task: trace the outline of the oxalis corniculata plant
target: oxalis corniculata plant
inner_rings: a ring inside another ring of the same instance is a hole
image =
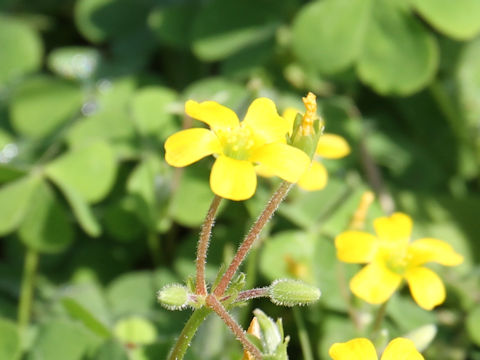
[[[167,162],[174,166],[185,166],[209,154],[215,154],[217,158],[212,170],[210,182],[215,194],[201,229],[197,247],[196,274],[194,283],[168,285],[159,291],[158,298],[161,304],[172,311],[192,307],[194,311],[184,328],[170,354],[169,359],[182,359],[196,331],[207,315],[213,312],[221,318],[243,346],[247,354],[255,359],[263,359],[263,354],[252,342],[241,327],[229,313],[230,309],[254,298],[267,297],[276,305],[291,306],[310,304],[320,298],[320,290],[308,284],[295,280],[279,279],[267,287],[244,290],[246,276],[241,273],[237,275],[239,268],[261,232],[289,191],[310,166],[323,125],[317,116],[315,96],[310,93],[304,100],[307,110],[304,116],[298,115],[293,123],[277,114],[274,102],[265,98],[256,99],[250,107],[244,120],[240,123],[232,111],[214,102],[197,103],[189,100],[186,105],[187,114],[208,124],[212,130],[195,128],[182,131],[171,136],[165,144]],[[263,172],[279,176],[284,180],[272,196],[244,239],[229,265],[211,286],[206,284],[205,271],[208,248],[216,214],[222,199],[243,200],[252,197],[256,187],[255,164],[262,167]]]
[[[244,359],[288,359],[286,349],[288,338],[284,339],[281,321],[274,322],[260,310],[256,309],[247,334],[230,314],[231,309],[255,298],[269,298],[274,304],[282,306],[295,306],[311,304],[320,298],[320,289],[300,281],[287,279],[276,279],[270,286],[245,290],[245,275],[237,272],[265,226],[295,184],[306,190],[320,190],[326,186],[327,176],[324,166],[315,160],[315,154],[331,159],[346,156],[350,150],[345,140],[337,135],[323,133],[323,121],[317,114],[315,94],[309,93],[303,100],[306,110],[302,116],[296,109],[287,109],[282,117],[278,115],[275,104],[268,98],[257,98],[250,106],[242,123],[233,111],[213,101],[201,102],[187,101],[185,108],[187,115],[207,124],[211,129],[195,128],[183,130],[169,137],[165,144],[167,162],[172,166],[184,167],[208,155],[216,156],[210,178],[210,185],[215,194],[206,216],[198,239],[195,278],[186,279],[186,284],[168,284],[157,293],[159,302],[170,311],[192,308],[193,312],[170,352],[168,360],[182,360],[198,328],[210,313],[218,315],[244,347]],[[367,264],[351,280],[349,286],[352,293],[368,303],[379,305],[376,317],[366,325],[360,319],[360,315],[347,294],[348,313],[358,333],[368,335],[342,343],[334,343],[328,353],[335,360],[377,360],[376,349],[384,349],[381,360],[423,360],[412,339],[398,337],[387,343],[387,337],[381,331],[389,298],[406,282],[416,303],[425,310],[431,310],[445,300],[446,294],[443,281],[424,264],[434,262],[447,266],[459,265],[464,259],[450,245],[439,239],[423,238],[410,242],[413,221],[408,215],[398,212],[374,220],[375,236],[363,231],[367,210],[373,199],[373,193],[366,192],[347,230],[335,238],[337,257],[341,262]],[[258,174],[265,176],[278,176],[283,180],[241,243],[229,265],[220,269],[214,284],[207,284],[205,274],[208,248],[217,210],[223,199],[242,201],[254,196]],[[307,335],[300,339],[305,359],[313,359]],[[273,333],[276,341],[267,340]]]

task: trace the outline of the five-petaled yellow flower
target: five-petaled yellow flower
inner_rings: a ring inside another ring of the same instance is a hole
[[[252,102],[242,123],[232,110],[213,101],[197,102],[190,100],[185,103],[185,110],[188,115],[207,124],[211,129],[197,128],[183,130],[170,136],[165,143],[166,161],[171,165],[177,167],[183,167],[191,164],[206,156],[213,154],[216,158],[210,177],[210,185],[213,192],[219,196],[233,200],[244,200],[250,198],[255,192],[257,181],[255,167],[258,164],[267,166],[273,174],[289,182],[296,183],[311,161],[303,151],[286,144],[286,135],[288,131],[288,122],[278,115],[275,105],[269,98],[258,98]]]
[[[321,135],[316,147],[315,155],[321,158],[332,159],[338,159],[347,156],[350,152],[350,148],[346,140],[342,136],[326,133]],[[321,162],[314,159],[297,183],[302,189],[310,191],[321,190],[327,185],[328,175],[326,168]],[[289,123],[290,132],[291,132],[294,124],[295,117],[299,111],[293,108],[287,108],[282,115]]]
[[[362,231],[346,231],[336,237],[335,244],[339,260],[350,263],[368,263],[365,267],[353,277],[350,283],[350,287],[353,293],[360,298],[372,304],[385,303],[405,279],[409,285],[410,291],[414,299],[420,307],[429,310],[444,302],[446,295],[442,280],[431,270],[425,267],[425,263],[434,262],[447,266],[456,266],[463,262],[463,257],[454,251],[448,243],[434,238],[423,238],[409,243],[413,224],[411,219],[408,215],[401,213],[395,213],[389,217],[378,218],[373,222],[376,236]]]
[[[378,359],[375,348],[371,341],[365,338],[357,338],[344,343],[336,343],[331,346],[329,350],[329,355],[335,360],[376,360]],[[381,360],[424,360],[424,358],[416,349],[414,344],[411,340],[403,338],[396,338],[390,342],[381,356]]]

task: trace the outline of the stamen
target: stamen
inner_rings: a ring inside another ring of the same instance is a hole
[[[302,122],[300,129],[301,129],[302,135],[307,136],[314,134],[313,122],[317,117],[316,110],[317,112],[316,96],[311,92],[309,92],[306,97],[303,97],[302,100],[306,108],[306,111],[303,117]]]

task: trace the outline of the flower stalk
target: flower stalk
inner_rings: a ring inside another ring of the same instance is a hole
[[[202,227],[200,235],[197,249],[196,270],[196,295],[206,295],[207,293],[205,277],[205,270],[207,253],[210,240],[211,232],[215,220],[215,216],[222,199],[222,198],[216,195],[213,199]]]

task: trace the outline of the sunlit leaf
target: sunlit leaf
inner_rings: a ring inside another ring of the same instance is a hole
[[[6,82],[38,69],[41,64],[43,52],[43,46],[39,35],[31,28],[21,21],[11,17],[0,15],[0,47],[1,51],[0,62],[0,85]]]

